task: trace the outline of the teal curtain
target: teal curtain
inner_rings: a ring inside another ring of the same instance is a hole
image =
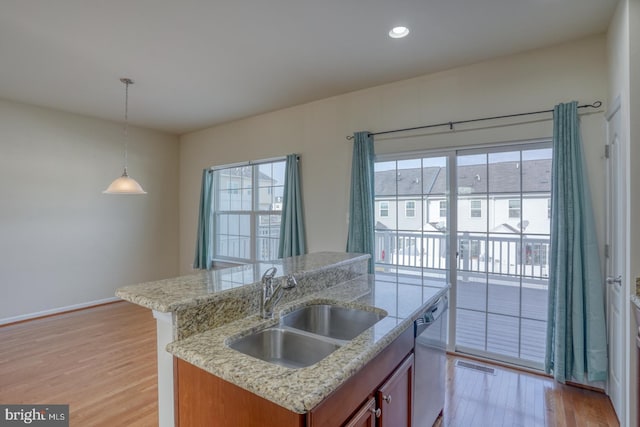
[[[349,212],[349,222],[347,244],[346,248],[347,252],[354,252],[370,254],[369,265],[369,273],[373,273],[374,239],[374,153],[373,138],[369,132],[356,132],[354,136],[352,164]]]
[[[303,214],[303,207],[299,174],[298,157],[295,153],[286,156],[286,166],[284,186],[283,202],[278,253],[279,258],[301,255],[306,253],[305,230]]]
[[[554,115],[551,208],[551,234],[547,339],[547,349],[545,367],[547,373],[553,373],[555,379],[563,383],[569,380],[586,381],[606,381],[608,368],[603,279],[600,267],[600,261],[590,194],[582,151],[576,102],[556,105]]]
[[[202,180],[200,198],[200,203],[195,256],[193,267],[197,269],[210,269],[213,255],[213,239],[214,227],[212,214],[213,206],[212,196],[213,194],[213,171],[209,169],[204,169],[202,175]]]

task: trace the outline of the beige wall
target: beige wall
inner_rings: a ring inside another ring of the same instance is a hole
[[[0,322],[16,320],[35,313],[45,313],[114,297],[114,290],[122,285],[177,275],[178,243],[178,137],[133,127],[130,131],[129,171],[144,187],[149,194],[142,196],[108,196],[101,193],[111,181],[122,173],[122,128],[120,124],[0,100]]]
[[[359,91],[214,127],[182,136],[180,147],[180,269],[183,274],[190,271],[194,251],[201,169],[209,166],[278,156],[293,152],[301,154],[301,172],[309,251],[345,250],[352,145],[344,137],[358,130],[377,131],[445,121],[552,108],[555,103],[576,100],[583,103],[607,99],[606,46],[605,37],[593,37],[568,44],[507,57]],[[495,127],[496,123],[484,122],[481,130],[466,131],[461,127],[455,132],[437,132],[415,138],[401,139],[397,135],[391,140],[377,139],[376,151],[380,153],[393,151],[451,147],[550,136],[553,130],[549,115],[545,119],[524,125]],[[602,113],[583,116],[583,133],[591,181],[596,195],[603,195],[602,148],[605,131]],[[599,231],[603,230],[603,202],[598,196],[594,199]]]

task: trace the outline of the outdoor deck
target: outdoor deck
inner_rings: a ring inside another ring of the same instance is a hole
[[[513,362],[520,358],[528,366],[541,367],[544,361],[546,341],[547,296],[546,280],[534,279],[523,279],[521,286],[518,280],[507,280],[503,277],[490,275],[488,286],[485,275],[477,273],[467,273],[458,277],[456,333],[456,344],[458,349],[465,352],[476,353]],[[396,274],[378,271],[375,278],[380,286],[376,289],[382,289],[376,297],[377,303],[391,314],[403,311],[404,301],[396,301],[384,292],[385,286],[405,287],[398,295],[413,299],[424,298],[423,286],[432,287],[441,287],[446,279],[425,280],[424,285],[420,276]]]

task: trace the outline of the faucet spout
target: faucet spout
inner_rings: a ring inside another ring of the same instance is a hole
[[[295,278],[290,274],[287,278],[285,284],[278,284],[274,290],[273,283],[273,279],[277,271],[276,267],[272,267],[265,272],[262,277],[262,289],[261,308],[260,312],[262,318],[268,319],[273,317],[274,306],[279,302],[283,294],[283,290],[287,290],[291,289],[297,285]]]

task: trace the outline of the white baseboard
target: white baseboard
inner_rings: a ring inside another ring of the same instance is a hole
[[[91,301],[87,302],[58,308],[31,313],[23,315],[0,319],[0,325],[3,325],[17,322],[36,318],[85,308],[117,301],[122,299],[115,297],[111,297],[103,299]]]

